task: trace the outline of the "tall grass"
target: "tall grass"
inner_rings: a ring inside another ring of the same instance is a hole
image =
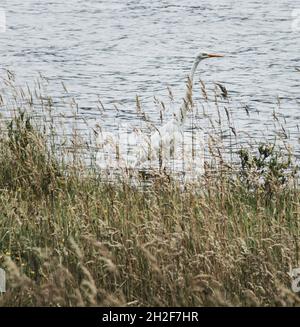
[[[170,173],[165,171],[152,172],[152,176],[140,172],[134,176],[135,183],[125,174],[109,182],[101,170],[89,166],[80,160],[73,160],[51,141],[47,129],[30,117],[30,110],[16,110],[14,116],[3,123],[0,142],[0,265],[7,272],[7,292],[0,296],[0,305],[5,306],[206,306],[271,306],[300,305],[300,297],[291,290],[290,268],[299,267],[299,235],[300,195],[293,155],[287,150],[263,142],[256,148],[241,148],[235,162],[220,156],[212,140],[210,144],[212,160],[206,163],[206,173],[196,182],[183,184]],[[75,141],[72,153],[78,153]]]

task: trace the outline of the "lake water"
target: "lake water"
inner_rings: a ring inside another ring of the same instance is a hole
[[[71,96],[76,98],[79,105],[78,112],[92,125],[97,122],[99,96],[105,108],[105,118],[100,122],[109,130],[117,123],[130,121],[139,124],[136,112],[135,96],[139,95],[145,112],[155,121],[159,120],[158,112],[153,102],[153,96],[168,102],[167,86],[171,88],[176,100],[172,107],[177,106],[184,94],[186,77],[189,72],[195,56],[199,51],[225,54],[225,58],[203,61],[195,78],[196,84],[201,78],[211,90],[217,81],[227,88],[230,98],[230,105],[234,113],[236,128],[247,132],[254,137],[273,130],[272,113],[275,108],[284,116],[293,144],[298,152],[298,134],[297,126],[300,115],[300,72],[295,69],[300,66],[300,30],[292,14],[300,4],[292,0],[235,1],[213,0],[192,1],[188,0],[151,1],[75,0],[66,1],[46,0],[9,0],[1,2],[0,6],[6,11],[7,31],[0,34],[0,62],[1,74],[7,68],[15,73],[19,84],[31,83],[41,73],[49,79],[48,91],[57,101],[56,111],[66,110],[59,100],[63,92],[61,82],[65,83]],[[117,115],[114,108],[116,104],[121,111]],[[245,113],[244,106],[248,108],[250,116]]]

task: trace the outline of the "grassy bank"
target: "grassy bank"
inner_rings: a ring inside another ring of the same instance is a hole
[[[239,163],[233,168],[230,163],[222,162],[212,174],[208,171],[198,183],[183,186],[169,175],[162,172],[151,177],[151,183],[147,183],[140,177],[140,186],[132,186],[126,178],[119,177],[115,182],[107,182],[101,172],[78,163],[71,163],[62,156],[55,155],[55,148],[49,144],[45,134],[38,130],[26,115],[18,114],[7,126],[0,138],[0,263],[7,273],[7,292],[0,296],[0,306],[29,306],[144,305],[180,306],[227,305],[300,305],[300,298],[291,288],[290,269],[299,266],[299,235],[300,195],[290,154],[263,143],[254,154],[244,148],[239,154]]]

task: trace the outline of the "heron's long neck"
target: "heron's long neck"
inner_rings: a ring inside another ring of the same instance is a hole
[[[195,60],[192,67],[187,84],[186,89],[187,87],[186,92],[182,106],[181,105],[179,116],[180,114],[181,122],[183,123],[186,117],[189,106],[191,103],[192,92],[194,76],[196,70],[198,66],[200,61],[199,60]]]
[[[191,83],[193,83],[194,75],[196,70],[198,66],[200,61],[199,60],[195,60],[195,62],[193,64],[189,77],[191,81]]]

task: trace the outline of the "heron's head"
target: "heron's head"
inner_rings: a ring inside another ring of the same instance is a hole
[[[199,63],[202,60],[210,58],[216,58],[223,57],[223,55],[215,54],[204,53],[200,53],[199,55],[198,53],[197,60]]]

